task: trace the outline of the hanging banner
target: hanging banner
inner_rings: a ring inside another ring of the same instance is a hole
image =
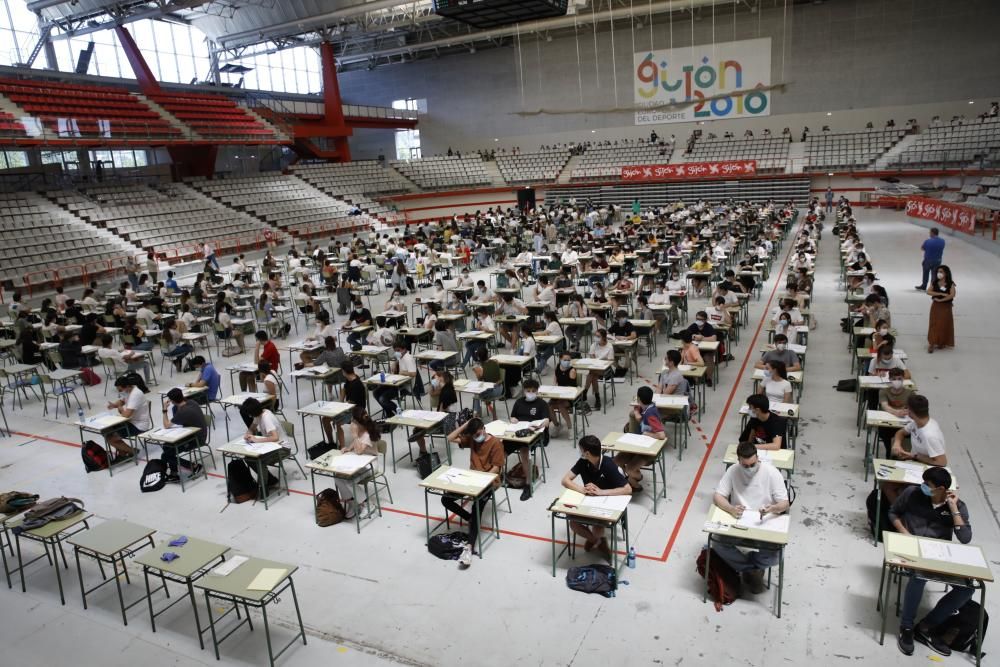
[[[770,91],[752,89],[771,85],[771,38],[763,38],[663,50],[638,52],[634,54],[634,100],[637,105],[651,108],[635,113],[635,125],[670,123],[766,116],[770,114],[771,100]],[[676,108],[664,107],[672,104],[681,105]]]
[[[950,228],[970,234],[975,234],[975,211],[972,207],[939,200],[917,197],[910,197],[906,199],[905,212],[908,217],[913,217],[936,222]]]
[[[756,161],[752,160],[736,161],[704,162],[679,164],[636,166],[626,166],[621,168],[621,180],[626,181],[702,180],[722,179],[737,176],[752,176],[756,174]]]

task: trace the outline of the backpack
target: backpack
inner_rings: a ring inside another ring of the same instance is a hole
[[[617,574],[613,567],[605,565],[574,566],[567,571],[566,582],[570,589],[590,594],[595,593],[609,598],[614,597],[617,586]]]
[[[521,463],[518,463],[506,473],[506,481],[509,488],[521,489],[526,487],[528,483],[523,470]],[[536,465],[532,465],[533,471],[534,479],[540,479],[538,469]]]
[[[723,606],[731,604],[740,596],[740,579],[738,574],[732,569],[730,565],[714,552],[704,547],[696,560],[696,570],[704,582],[706,558],[710,558],[710,579],[707,584],[709,596],[713,599],[716,611],[721,611]]]
[[[227,492],[232,496],[233,502],[238,504],[257,499],[258,494],[258,487],[257,483],[254,479],[246,462],[241,459],[237,459],[229,462],[227,466]]]
[[[980,604],[973,600],[969,600],[953,615],[948,618],[932,631],[937,635],[942,636],[953,650],[975,654],[980,608]],[[989,620],[988,613],[983,614],[983,634],[985,635]]]
[[[81,455],[87,473],[103,470],[109,468],[109,462],[107,453],[105,449],[92,440],[86,441],[81,449]]]
[[[95,371],[88,367],[84,367],[80,369],[82,383],[86,386],[94,386],[101,383],[101,379]]]
[[[869,526],[869,530],[879,542],[883,541],[882,535],[874,535],[876,511],[878,506],[877,491],[872,489],[866,500],[866,504]],[[879,519],[880,534],[883,531],[896,532],[894,527],[889,518],[889,511],[891,503],[884,501],[881,504],[881,515]]]
[[[342,504],[338,493],[335,489],[327,488],[320,492],[316,498],[315,514],[317,526],[325,527],[342,522],[346,516],[346,512]]]
[[[840,380],[835,387],[837,391],[842,392],[857,393],[858,382],[856,378],[850,378],[848,379]]]
[[[335,448],[333,445],[324,441],[320,441],[314,445],[307,448],[308,459],[312,461]]]
[[[468,541],[466,533],[456,532],[448,534],[438,534],[431,537],[428,542],[428,549],[430,553],[443,560],[458,560]]]
[[[37,503],[24,513],[22,523],[14,528],[15,534],[41,527],[52,521],[60,521],[71,517],[82,511],[83,501],[75,498],[60,497]]]
[[[160,459],[151,459],[146,465],[140,478],[139,486],[142,492],[153,492],[161,490],[166,485],[167,468],[166,464]]]
[[[12,491],[8,492],[0,493],[0,514],[4,514],[11,515],[19,513],[31,507],[37,503],[39,496],[23,492]]]
[[[440,457],[437,452],[430,452],[420,455],[416,460],[416,465],[420,479],[425,479],[435,470],[440,466]]]

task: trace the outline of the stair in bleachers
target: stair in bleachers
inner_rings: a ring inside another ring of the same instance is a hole
[[[281,142],[291,143],[293,138],[281,127],[275,122],[266,118],[247,105],[240,104],[240,108],[250,116],[258,121],[262,125],[271,129]]]
[[[557,179],[563,170],[570,156],[568,148],[541,150],[534,152],[512,154],[508,153],[497,153],[495,163],[505,184],[516,185],[553,182]]]
[[[190,139],[195,140],[201,139],[195,131],[168,112],[161,106],[151,99],[140,93],[131,93],[137,98],[141,100],[144,104],[157,113],[166,121],[176,128],[181,134]]]
[[[482,161],[482,165],[488,180],[488,185],[492,187],[504,187],[508,184],[496,161]]]
[[[910,134],[905,136],[889,150],[876,160],[874,167],[877,170],[883,170],[888,169],[890,164],[898,160],[898,156],[909,149],[917,140],[918,135],[914,134]]]
[[[569,159],[556,179],[556,183],[569,183],[572,177],[574,171],[578,169],[583,159],[583,155],[572,155]]]
[[[147,96],[173,116],[190,127],[206,140],[216,143],[244,144],[248,142],[256,144],[267,144],[288,143],[278,136],[274,127],[259,120],[259,116],[249,114],[245,108],[239,106],[232,100],[224,96],[198,93],[161,91]]]

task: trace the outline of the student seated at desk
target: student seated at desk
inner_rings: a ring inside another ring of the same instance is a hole
[[[659,374],[658,380],[657,393],[668,395],[685,395],[690,397],[690,384],[686,378],[682,375],[678,368],[681,362],[681,354],[679,350],[673,349],[668,349],[665,355],[664,362],[665,369]]]
[[[267,361],[259,361],[253,391],[267,394],[273,397],[272,410],[277,411],[280,409],[280,382]],[[249,427],[252,420],[244,404],[239,410],[244,423]]]
[[[725,297],[721,296],[716,296],[713,301],[713,305],[706,308],[705,312],[707,316],[708,322],[712,324],[713,328],[718,326],[731,327],[732,323],[731,315],[727,307]]]
[[[948,470],[941,467],[931,467],[924,471],[922,485],[911,485],[900,493],[889,511],[889,518],[898,533],[951,541],[954,535],[963,544],[967,544],[973,539],[967,506],[954,491],[950,491],[952,477]],[[910,576],[903,596],[897,644],[904,655],[912,655],[914,651],[914,639],[947,657],[952,652],[948,645],[956,638],[952,635],[944,635],[939,627],[973,597],[974,589],[957,583],[950,583],[950,589],[918,623],[916,618],[927,580],[917,576]]]
[[[161,459],[167,467],[167,473],[166,482],[175,483],[180,481],[178,464],[190,470],[192,476],[201,473],[201,465],[193,463],[185,458],[178,459],[178,454],[207,443],[208,435],[208,429],[206,419],[201,407],[193,401],[187,400],[180,388],[174,387],[167,394],[163,406],[162,415],[164,428],[180,427],[190,427],[200,429],[197,443],[191,443],[182,448],[172,447],[163,449]]]
[[[786,371],[796,371],[801,370],[800,360],[797,353],[788,349],[788,339],[787,335],[782,333],[774,335],[774,350],[770,350],[763,353],[760,360],[755,364],[755,368],[762,369],[771,361],[781,361],[785,366]]]
[[[608,338],[608,332],[603,328],[598,330],[589,350],[587,357],[600,360],[614,361],[615,356],[613,346]],[[592,387],[595,397],[595,410],[601,410],[601,397],[599,383],[601,379],[613,377],[614,369],[613,366],[606,371],[589,371],[585,383],[585,390],[582,396],[585,404],[587,400],[587,394]]]
[[[779,306],[771,311],[770,320],[772,324],[776,324],[782,314],[787,314],[791,324],[797,326],[804,324],[804,319],[799,310],[795,301],[790,299],[781,299]]]
[[[694,273],[709,273],[713,270],[713,265],[709,259],[709,255],[705,254],[697,261],[690,266],[690,271]],[[705,295],[705,289],[708,283],[708,279],[701,276],[692,277],[692,286],[696,297],[701,297]]]
[[[585,435],[578,441],[582,456],[562,478],[562,486],[580,493],[591,496],[631,495],[632,491],[626,477],[612,458],[603,454],[601,442],[595,435]],[[604,527],[583,524],[571,520],[569,524],[572,531],[585,540],[584,549],[588,553],[596,548],[605,560],[612,561],[612,553],[606,538]]]
[[[861,326],[877,328],[877,322],[884,321],[886,325],[891,327],[891,314],[888,308],[878,294],[868,294],[863,303],[856,311],[862,318]]]
[[[636,402],[632,404],[632,409],[629,414],[626,432],[644,435],[660,440],[667,440],[664,427],[659,414],[659,410],[653,401],[654,390],[646,385],[637,389]],[[640,492],[644,489],[641,485],[642,476],[641,471],[642,467],[650,464],[655,458],[646,455],[618,453],[615,457],[615,462],[619,465],[626,475],[633,492]]]
[[[439,368],[430,379],[431,387],[429,391],[430,396],[431,410],[442,412],[447,414],[440,426],[442,433],[449,433],[453,430],[455,423],[455,412],[458,402],[457,392],[454,387],[454,377],[447,371]],[[409,441],[417,443],[421,455],[427,453],[425,436],[428,434],[428,430],[421,428],[416,428],[410,436]]]
[[[765,364],[765,370],[768,375],[760,384],[758,394],[764,396],[772,403],[792,403],[792,386],[788,379],[788,374],[784,363],[776,359],[770,361]]]
[[[345,453],[360,455],[371,455],[376,457],[373,463],[374,473],[378,475],[380,463],[379,454],[375,444],[381,437],[380,429],[362,405],[356,405],[349,414],[351,437],[350,444],[345,447],[341,445],[340,449]],[[338,493],[345,510],[345,518],[354,518],[359,508],[352,495],[353,491],[351,480],[337,477],[335,481]]]
[[[782,514],[789,509],[789,499],[782,474],[771,463],[760,461],[757,454],[758,448],[752,442],[742,441],[737,448],[737,465],[730,466],[719,481],[713,496],[714,505],[738,519],[748,510],[761,512],[762,517],[766,514]],[[764,571],[778,564],[779,554],[776,550],[745,551],[738,547],[725,543],[715,542],[712,550],[737,572],[753,595],[764,592]]]
[[[545,372],[548,360],[560,350],[565,347],[565,341],[555,344],[543,344],[536,346],[539,348],[536,359],[536,373],[540,376]],[[562,326],[559,322],[556,312],[552,310],[546,310],[543,316],[544,328],[539,335],[548,336],[564,336],[564,331]]]
[[[108,409],[116,411],[119,415],[128,419],[117,431],[110,433],[106,436],[107,442],[117,453],[112,463],[129,460],[136,454],[136,450],[131,447],[122,436],[122,432],[128,437],[134,437],[153,428],[153,424],[150,414],[149,406],[145,396],[149,389],[135,372],[129,372],[115,379],[115,387],[118,392],[119,400],[107,403]]]
[[[234,328],[231,315],[233,311],[231,305],[225,301],[221,301],[216,304],[214,322],[221,327],[217,332],[218,338],[223,339],[232,338],[236,341],[239,351],[241,354],[246,352],[244,340],[244,336],[242,330]]]
[[[878,397],[879,409],[895,416],[905,418],[909,418],[908,400],[913,391],[904,386],[904,375],[902,369],[890,369],[889,374],[890,386],[879,391]],[[891,458],[892,441],[900,428],[880,426],[878,430],[879,437],[885,448],[885,458]]]
[[[258,364],[262,361],[268,362],[270,370],[277,371],[280,367],[280,356],[276,346],[269,338],[266,330],[258,330],[255,334],[254,363]],[[244,392],[248,391],[253,392],[257,392],[256,385],[257,373],[253,371],[244,371],[239,373],[239,378],[240,390]]]
[[[127,343],[126,347],[133,350],[146,352],[153,350],[153,342],[143,340],[145,333],[144,329],[138,322],[134,316],[129,316],[126,320],[121,332],[122,340],[131,339],[131,342]]]
[[[894,340],[890,333],[888,322],[883,319],[879,319],[875,324],[874,328],[875,330],[872,336],[872,348],[876,350],[880,349],[884,344],[890,343]]]
[[[477,280],[472,299],[480,301],[486,301],[493,300],[495,297],[493,291],[488,288],[484,280]]]
[[[203,356],[198,355],[192,358],[190,362],[191,368],[198,373],[198,380],[187,384],[188,387],[205,387],[207,392],[196,394],[194,400],[204,405],[208,401],[219,400],[220,396],[221,376],[212,363],[207,362]]]
[[[372,326],[374,322],[371,312],[364,305],[360,298],[355,298],[353,302],[353,309],[350,313],[348,323],[342,328],[351,329],[359,327]],[[362,334],[352,330],[347,337],[347,343],[352,350],[360,349],[361,345],[361,338]]]
[[[406,307],[405,302],[402,300],[401,293],[399,288],[394,288],[384,305],[384,310],[388,312],[406,312]]]
[[[761,394],[754,394],[745,399],[749,409],[749,419],[740,436],[740,442],[749,442],[755,445],[757,449],[766,450],[779,450],[786,447],[786,435],[787,423],[785,418],[770,412],[770,403],[767,397]]]
[[[412,378],[417,379],[417,369],[416,360],[410,352],[410,345],[404,338],[397,338],[393,345],[393,354],[394,358],[390,363],[390,373],[402,375]],[[371,393],[382,408],[385,419],[394,416],[397,410],[395,400],[399,395],[399,388],[391,386],[379,386]],[[417,388],[414,384],[413,389],[415,395]]]
[[[494,404],[495,400],[501,398],[504,394],[504,387],[501,381],[501,369],[498,363],[490,358],[489,350],[484,346],[475,349],[473,371],[477,381],[492,383],[496,386],[480,395],[476,395],[473,400],[473,412],[480,416],[485,415],[481,410],[481,403],[485,402],[487,407],[493,418],[497,419],[497,412]]]
[[[549,405],[543,400],[538,397],[539,384],[536,380],[529,378],[522,383],[523,395],[516,400],[510,411],[510,422],[514,424],[521,422],[543,421],[538,429],[543,431],[541,446],[547,445],[548,439],[548,428],[550,421]],[[529,447],[516,443],[504,442],[504,452],[508,455],[516,451],[525,477],[530,479],[531,464]],[[524,502],[532,496],[530,480],[522,491],[520,498]]]
[[[474,471],[497,474],[494,484],[494,490],[500,486],[500,474],[505,463],[503,448],[500,440],[486,432],[483,420],[474,418],[455,428],[448,436],[449,441],[461,448],[470,448],[470,469]],[[474,507],[466,511],[461,504],[462,497],[446,494],[441,498],[444,508],[464,520],[469,525],[468,541],[459,559],[460,566],[464,569],[471,565],[471,557],[474,552],[479,529],[479,518],[489,500],[490,494],[484,493],[474,501]]]
[[[886,377],[891,369],[899,369],[903,371],[904,379],[910,379],[911,375],[904,363],[894,352],[894,340],[891,336],[887,335],[885,342],[878,350],[875,356],[870,359],[867,368],[868,375]]]
[[[550,399],[549,406],[553,415],[553,426],[552,437],[558,437],[563,434],[568,434],[572,428],[572,419],[570,411],[571,401],[560,399]],[[577,370],[571,367],[572,357],[570,353],[564,350],[560,354],[554,370],[554,374],[556,386],[565,387],[577,387]],[[560,415],[563,421],[559,420]]]
[[[627,311],[623,309],[619,309],[616,313],[616,318],[613,324],[608,330],[608,334],[614,336],[616,340],[636,340],[638,335],[634,326],[629,320]]]
[[[339,367],[342,362],[346,359],[346,354],[342,348],[340,348],[337,339],[333,336],[328,336],[323,339],[323,346],[318,354],[311,355],[311,360],[302,364],[296,364],[296,369],[298,370],[304,367],[322,366],[324,365],[331,369]]]
[[[716,330],[708,320],[708,315],[706,311],[698,311],[695,317],[695,321],[687,328],[686,333],[690,333],[691,339],[695,344],[694,346],[699,352],[699,356],[704,359],[703,363],[707,366],[706,379],[706,384],[712,387],[713,381],[714,368],[716,361],[716,355],[711,352],[707,352],[702,356],[696,343],[705,342],[713,342],[718,340],[718,334]],[[685,361],[684,363],[695,363],[693,362]],[[681,355],[687,357],[687,353]]]
[[[367,390],[364,383],[355,371],[354,365],[350,361],[346,360],[339,365],[344,379],[338,399],[342,402],[350,403],[363,408],[367,411]],[[346,413],[335,421],[331,417],[320,417],[321,426],[327,443],[336,443],[337,448],[343,450],[345,445],[343,425],[351,421],[351,413]],[[334,424],[336,424],[337,435],[335,441],[333,435]]]
[[[907,399],[907,411],[911,419],[903,428],[898,430],[893,437],[891,453],[892,458],[899,460],[910,460],[932,466],[947,466],[948,462],[943,433],[937,421],[929,416],[929,403],[926,397],[912,392]],[[904,442],[907,436],[910,440],[910,450],[904,449]]]
[[[496,333],[495,325],[488,308],[481,306],[476,309],[476,316],[471,326],[471,330],[492,334]],[[465,344],[465,353],[462,362],[462,368],[467,367],[471,359],[475,356],[479,349],[487,349],[487,341],[477,340],[468,340]]]
[[[141,353],[135,354],[130,352],[126,354],[112,348],[113,338],[111,334],[104,333],[101,338],[101,347],[98,351],[98,356],[103,359],[111,359],[116,373],[124,373],[141,370],[148,383],[150,374],[147,355]],[[23,363],[38,363],[42,360],[33,362],[24,361]]]
[[[515,297],[511,294],[503,294],[500,303],[498,307],[500,314],[507,317],[519,315],[524,315],[528,313],[527,307],[521,299]],[[507,324],[503,324],[500,328],[500,332],[501,336],[512,348],[516,347],[515,326]]]
[[[458,360],[458,353],[459,349],[457,340],[451,323],[443,320],[436,320],[434,327],[435,332],[432,341],[432,343],[437,350],[455,353],[446,360],[432,360],[428,365],[433,370],[443,369],[447,366],[452,366],[456,364]]]

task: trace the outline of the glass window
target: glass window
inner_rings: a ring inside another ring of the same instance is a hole
[[[0,169],[11,169],[24,167],[28,167],[28,162],[27,153],[23,151],[0,151]]]

